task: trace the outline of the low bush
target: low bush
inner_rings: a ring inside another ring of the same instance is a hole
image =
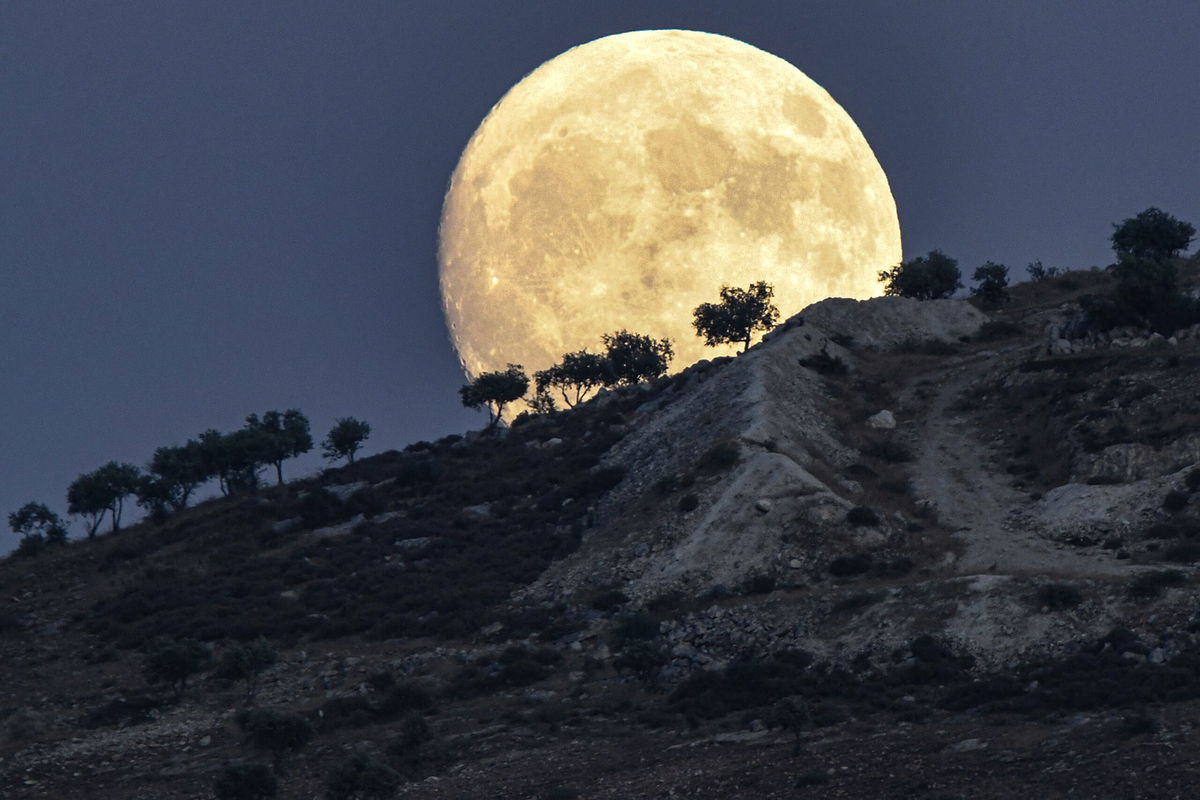
[[[868,552],[849,556],[844,556],[833,559],[830,563],[828,569],[833,576],[841,578],[864,574],[870,569],[873,563],[873,558]]]
[[[903,463],[910,462],[915,458],[912,451],[906,444],[891,438],[886,438],[873,443],[862,450],[863,454],[872,457],[891,463]]]
[[[975,334],[976,339],[982,341],[991,341],[1008,338],[1019,335],[1023,332],[1023,328],[1018,324],[1004,320],[990,320],[983,324]]]
[[[710,472],[721,472],[734,466],[740,461],[740,448],[737,442],[732,440],[727,440],[716,443],[701,456],[699,463],[700,468]]]
[[[1187,493],[1177,490],[1171,490],[1165,496],[1162,505],[1165,510],[1171,513],[1177,513],[1181,511],[1188,505],[1189,497]]]
[[[311,739],[314,733],[313,726],[305,716],[294,712],[278,709],[261,708],[243,711],[236,718],[238,724],[244,732],[247,743],[272,755],[272,767],[277,775],[280,771],[285,757],[304,748]]]
[[[1163,554],[1163,559],[1170,562],[1184,564],[1190,564],[1200,560],[1200,542],[1192,541],[1178,542],[1166,549]]]
[[[1160,570],[1140,574],[1130,583],[1128,592],[1132,597],[1142,599],[1151,599],[1161,596],[1166,588],[1182,586],[1188,582],[1185,574],[1177,570]]]
[[[873,509],[863,506],[858,506],[850,509],[847,513],[846,519],[850,524],[858,526],[878,526],[881,521],[878,515]]]
[[[358,751],[345,761],[337,765],[327,776],[325,800],[383,800],[394,796],[403,782],[402,775],[386,763],[366,751]]]
[[[825,349],[821,352],[799,359],[799,364],[822,375],[829,376],[843,376],[849,373],[848,365],[840,357],[829,354]]]
[[[699,505],[699,498],[695,493],[690,493],[681,498],[678,504],[678,511],[681,513],[688,513],[696,509]]]
[[[266,800],[277,796],[278,784],[275,776],[267,765],[259,763],[236,762],[224,765],[213,784],[213,792],[217,800]]]
[[[1067,584],[1053,583],[1041,586],[1036,591],[1034,597],[1034,605],[1039,608],[1043,608],[1053,611],[1065,610],[1079,605],[1082,601],[1082,595],[1077,588]]]

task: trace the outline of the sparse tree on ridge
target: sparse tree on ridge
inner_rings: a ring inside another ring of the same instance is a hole
[[[971,293],[983,308],[996,308],[1006,303],[1011,299],[1008,294],[1006,288],[1008,284],[1008,266],[989,261],[974,270],[972,278],[978,285],[970,289]]]
[[[152,512],[165,512],[167,506],[177,512],[187,507],[191,495],[196,488],[213,476],[207,463],[203,445],[195,440],[189,440],[184,446],[162,446],[156,449],[143,475],[137,492],[138,502]]]
[[[82,517],[89,538],[94,537],[98,530],[108,509],[107,496],[103,486],[98,481],[94,473],[86,473],[78,476],[68,487],[67,496],[68,513]]]
[[[550,389],[557,390],[568,408],[573,408],[586,400],[596,390],[604,385],[609,374],[609,368],[603,356],[582,350],[576,352],[564,354],[561,362],[541,371],[536,372],[534,377],[539,396]]]
[[[1196,233],[1195,227],[1190,223],[1179,220],[1157,208],[1151,207],[1131,218],[1113,224],[1114,231],[1110,237],[1113,248],[1120,260],[1149,260],[1162,262],[1174,257],[1189,246]]]
[[[124,499],[137,491],[141,476],[140,470],[135,466],[130,464],[110,461],[97,470],[94,474],[106,493],[108,510],[110,514],[111,530],[115,532],[120,528]]]
[[[330,460],[345,458],[350,463],[354,463],[355,456],[365,440],[369,437],[371,429],[369,423],[349,417],[338,419],[322,442],[323,456]]]
[[[652,380],[665,375],[674,353],[669,339],[658,340],[646,335],[632,333],[623,330],[613,334],[604,334],[603,340],[606,351],[605,355],[610,371],[606,381],[607,385],[634,385],[645,380]]]
[[[948,298],[957,290],[962,288],[961,273],[957,265],[957,261],[938,250],[933,250],[925,256],[915,258],[879,272],[879,280],[885,283],[884,294],[888,296],[897,296],[923,300]]]
[[[754,333],[772,329],[777,323],[780,310],[772,303],[773,287],[762,281],[751,284],[747,290],[737,287],[722,286],[720,290],[721,303],[703,303],[694,310],[693,324],[699,336],[703,336],[708,347],[724,344],[742,344],[743,353],[748,349]]]
[[[30,502],[8,515],[8,522],[12,531],[22,537],[21,548],[27,552],[40,550],[45,544],[60,544],[66,542],[67,530],[60,517],[43,504],[35,502]]]
[[[505,407],[510,403],[522,399],[528,390],[530,381],[522,366],[517,364],[509,364],[505,371],[485,372],[478,376],[469,384],[462,386],[459,391],[462,402],[465,407],[476,409],[486,407],[489,413],[489,429],[495,427],[502,418]]]
[[[276,469],[278,486],[283,484],[282,467],[283,461],[310,451],[313,446],[309,420],[298,409],[289,409],[282,413],[274,410],[265,412],[260,420],[256,414],[250,414],[246,419],[246,429],[253,431],[261,437],[261,463],[273,465]]]

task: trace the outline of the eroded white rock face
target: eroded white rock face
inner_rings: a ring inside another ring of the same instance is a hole
[[[855,493],[838,479],[828,485],[816,475],[834,473],[857,460],[858,453],[842,443],[836,426],[826,413],[825,383],[821,375],[800,365],[801,360],[822,352],[854,365],[854,353],[837,342],[853,342],[853,347],[888,349],[910,340],[956,340],[975,332],[988,318],[966,302],[880,298],[864,301],[830,298],[807,308],[745,354],[725,364],[696,364],[684,388],[647,403],[632,430],[605,459],[628,469],[627,477],[597,508],[597,528],[574,554],[551,568],[541,580],[541,589],[567,593],[603,581],[619,581],[630,596],[653,597],[679,585],[700,590],[719,584],[737,586],[753,576],[787,569],[790,564],[812,561],[812,542],[843,523]],[[713,479],[702,476],[690,490],[698,500],[695,510],[679,513],[677,496],[653,504],[639,503],[658,480],[692,472],[705,451],[720,441],[735,441],[741,449],[741,462]],[[886,526],[865,545],[876,546],[887,539]]]
[[[806,308],[800,315],[806,324],[819,328],[830,336],[850,336],[856,347],[884,350],[892,349],[908,340],[924,340],[957,341],[961,337],[974,334],[989,317],[971,305],[960,300],[942,300],[922,301],[899,297],[881,297],[862,301],[843,298],[829,298]]]

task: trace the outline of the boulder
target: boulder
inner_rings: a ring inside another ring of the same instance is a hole
[[[896,428],[896,419],[891,411],[884,409],[868,418],[867,423],[869,427],[882,430],[890,430]]]

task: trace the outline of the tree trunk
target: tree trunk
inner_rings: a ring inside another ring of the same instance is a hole
[[[277,471],[277,485],[283,486],[282,467],[282,461],[278,461],[273,463]]]

